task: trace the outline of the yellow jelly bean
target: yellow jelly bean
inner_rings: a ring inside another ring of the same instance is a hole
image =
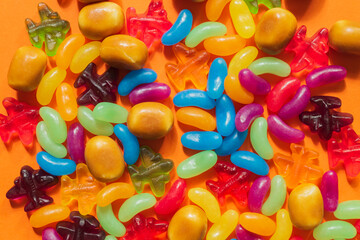
[[[189,199],[194,203],[196,204],[204,210],[210,222],[215,223],[219,221],[221,216],[220,207],[217,201],[217,200],[208,190],[200,188],[193,188],[189,190],[188,195]]]
[[[274,8],[267,11],[261,18],[257,25],[255,34],[254,39],[256,44],[258,48],[266,53],[273,55],[280,53],[286,46],[295,34],[296,29],[297,25],[297,21],[294,15],[289,11],[285,9],[281,8]]]
[[[72,87],[67,83],[63,83],[57,88],[56,93],[56,99],[57,103],[58,111],[63,119],[66,121],[72,121],[77,115],[77,107],[76,96]]]
[[[232,0],[230,4],[230,13],[232,21],[236,31],[242,38],[246,38],[246,39],[250,38],[254,35],[255,31],[255,24],[252,16],[246,3],[242,0]]]
[[[331,28],[329,34],[329,45],[334,49],[339,52],[349,53],[354,54],[360,55],[360,23],[358,22],[349,21],[345,20],[340,20],[342,21],[337,21]]]
[[[261,214],[257,213],[250,212],[246,212],[241,214],[239,218],[239,222],[242,227],[250,232],[263,236],[271,236],[275,231],[276,226],[274,221],[270,218]]]
[[[100,54],[100,50],[101,42],[97,41],[93,41],[82,46],[77,50],[72,59],[70,65],[70,70],[74,73],[79,73],[83,71],[87,66],[90,63],[97,58]]]
[[[276,217],[276,229],[274,235],[269,239],[272,240],[287,240],[291,238],[293,228],[291,220],[288,211],[284,209],[282,209],[278,211]]]
[[[206,14],[207,18],[211,21],[217,21],[219,18],[224,8],[231,0],[208,0],[206,4]]]
[[[69,36],[60,44],[55,57],[56,61],[56,65],[60,68],[66,70],[69,66],[72,60],[72,59],[76,52],[80,47],[84,45],[85,41],[85,37],[83,35],[79,34],[73,34]]]
[[[216,122],[213,116],[209,113],[199,108],[191,107],[184,107],[179,109],[176,113],[177,120],[182,123],[188,125],[198,128],[205,131],[211,131],[215,130],[216,126]]]
[[[58,205],[52,204],[54,205],[48,205],[41,208],[36,211],[32,214],[30,218],[30,222],[31,226],[35,228],[39,228],[47,225],[52,223],[61,221],[65,219],[69,216],[70,212],[70,209],[66,206]]]
[[[129,198],[135,194],[135,190],[133,186],[131,184],[120,182],[116,182],[118,183],[113,183],[108,185],[101,190],[97,195],[96,201],[98,206],[103,207],[104,207],[119,199],[125,199]]]
[[[221,36],[209,38],[204,41],[204,47],[206,51],[214,55],[221,56],[225,56],[232,55],[240,51],[245,45],[246,41],[238,35],[229,35],[225,36]]]
[[[56,89],[66,77],[66,70],[55,67],[46,73],[41,80],[36,93],[36,97],[39,104],[44,105],[48,105],[51,101]]]
[[[227,210],[221,217],[219,221],[213,224],[211,228],[210,228],[206,237],[207,240],[226,240],[228,237],[234,230],[236,228],[239,216],[238,212],[234,210]]]

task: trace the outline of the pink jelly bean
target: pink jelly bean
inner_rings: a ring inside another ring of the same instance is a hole
[[[268,128],[271,133],[280,140],[285,142],[292,143],[297,143],[303,140],[305,136],[305,134],[300,130],[293,128],[288,125],[280,118],[276,115],[270,115],[267,120],[268,124]]]
[[[263,238],[255,234],[250,232],[245,229],[239,224],[238,224],[235,230],[237,240],[263,240]]]
[[[278,113],[278,115],[281,119],[285,120],[290,119],[297,116],[304,111],[310,100],[311,95],[309,87],[306,86],[306,85],[302,85],[296,92],[294,96],[289,102],[284,105],[283,106]]]
[[[338,203],[338,196],[339,192],[338,187],[338,177],[335,171],[329,170],[323,174],[321,183],[320,188],[322,194],[324,205],[324,210],[331,212],[333,212],[337,209]]]
[[[167,194],[160,200],[155,204],[154,208],[156,213],[160,215],[168,215],[176,212],[180,207],[182,203],[185,198],[186,192],[186,184],[185,180],[181,179],[177,179],[174,183]]]
[[[242,69],[239,74],[239,79],[242,86],[250,92],[256,95],[265,95],[270,92],[271,88],[271,86],[267,81],[260,77],[254,74],[251,70],[247,69]]]
[[[257,178],[253,183],[248,193],[248,206],[250,211],[260,213],[265,197],[270,188],[271,184],[271,179],[267,176],[264,176]]]
[[[54,228],[48,227],[49,228],[45,228],[42,232],[42,240],[62,240],[61,236],[58,234]]]
[[[347,71],[344,67],[335,65],[331,65],[329,66],[321,67],[314,70],[307,75],[306,79],[306,83],[310,88],[314,88],[322,86],[326,84],[337,82],[342,80],[346,77]]]
[[[143,84],[133,89],[129,95],[130,102],[134,105],[143,102],[155,102],[163,100],[169,97],[171,92],[170,88],[167,84],[163,83],[153,82],[154,83]]]
[[[239,132],[243,132],[247,130],[252,122],[254,120],[258,117],[262,115],[264,111],[263,107],[260,104],[254,103],[243,106],[239,111],[238,111],[235,117],[235,124],[236,128]]]
[[[80,123],[75,123],[70,126],[68,133],[67,142],[67,148],[71,159],[77,163],[85,163],[84,151],[85,149],[85,140],[84,129]]]

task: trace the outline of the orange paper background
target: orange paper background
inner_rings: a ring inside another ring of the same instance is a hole
[[[30,214],[23,212],[24,201],[18,204],[10,202],[5,196],[6,192],[13,185],[13,181],[19,174],[20,168],[24,165],[31,165],[34,169],[38,168],[35,158],[36,153],[41,150],[37,142],[30,148],[25,148],[16,137],[10,144],[6,145],[0,140],[0,161],[1,165],[0,184],[0,239],[41,239],[41,229],[36,230],[31,227],[29,221]],[[0,44],[0,95],[1,99],[11,96],[35,105],[36,104],[35,93],[19,93],[10,88],[7,83],[7,72],[12,57],[17,48],[30,44],[23,19],[28,17],[37,22],[39,19],[36,0],[0,0],[0,29],[1,33]],[[356,0],[339,1],[335,0],[284,0],[283,6],[293,12],[298,20],[298,27],[304,24],[308,27],[308,36],[312,35],[320,28],[325,27],[330,28],[336,20],[346,19],[360,22],[360,1]],[[330,95],[340,97],[343,103],[341,111],[353,113],[354,117],[353,128],[360,133],[360,97],[359,93],[360,89],[359,77],[360,67],[360,57],[336,53],[330,49],[329,56],[332,64],[338,64],[347,68],[348,75],[345,81],[329,85],[312,91],[312,95]],[[160,152],[163,156],[174,160],[176,165],[197,151],[185,150],[180,143],[180,138],[183,132],[192,129],[178,124],[175,120],[175,126],[163,140],[157,141],[141,141],[142,144],[150,145],[155,151]],[[171,22],[175,21],[178,13],[181,9],[188,8],[194,13],[195,25],[205,21],[205,3],[194,3],[189,0],[163,0]],[[58,11],[62,18],[71,22],[71,33],[78,33],[77,17],[82,5],[75,0],[44,0],[53,10]],[[158,81],[168,83],[164,68],[164,64],[169,61],[175,62],[171,49],[167,47],[154,52],[145,66],[154,69],[158,74]],[[355,199],[360,199],[360,177],[350,180],[346,178],[343,168],[339,167],[336,171],[339,177],[340,191],[340,201]],[[324,170],[328,170],[328,161],[325,145],[321,142],[316,134],[311,134],[307,128],[301,125],[296,118],[290,122],[291,126],[300,128],[307,134],[304,142],[305,146],[316,150],[320,153],[319,164]],[[125,10],[130,6],[136,7],[138,13],[144,12],[150,0],[114,0]],[[187,180],[188,187],[200,186],[205,188],[205,180],[215,177],[215,172],[211,170],[206,173],[193,179]],[[289,154],[289,145],[278,141],[269,134],[269,140],[275,151]],[[219,21],[228,26],[228,33],[234,33],[227,5]],[[54,199],[54,203],[60,203],[60,185],[48,192]],[[312,232],[302,232],[294,228],[294,234],[302,236],[306,239],[312,239]],[[122,97],[118,102],[127,108],[131,107],[127,97]],[[72,84],[76,76],[69,71],[66,81]],[[254,16],[256,23],[266,9],[261,5],[259,14]],[[175,111],[172,101],[169,99],[163,102]],[[248,139],[241,149],[246,150],[251,149]],[[121,204],[121,200],[113,205],[116,213]],[[264,98],[259,97],[254,101],[265,105]],[[126,172],[120,181],[129,181],[129,177]],[[236,208],[229,200],[227,205],[222,212],[227,208]],[[271,161],[270,160],[271,172],[271,177],[276,174]],[[175,171],[172,171],[172,183],[177,177]],[[333,219],[332,214],[326,214],[325,219]],[[49,68],[54,67],[54,62],[49,60]],[[54,98],[50,106],[57,107]],[[279,79],[271,79],[272,86]],[[5,110],[0,106],[0,113],[5,114]],[[151,215],[153,211],[146,211],[145,215]],[[75,209],[77,204],[73,204],[70,209]],[[279,57],[291,59],[283,54]],[[253,41],[249,39],[248,44],[253,45]],[[171,98],[176,94],[173,88]],[[242,105],[236,104],[237,111]],[[125,29],[121,32],[125,33]]]

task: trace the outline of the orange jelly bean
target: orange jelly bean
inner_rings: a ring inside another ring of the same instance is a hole
[[[183,107],[185,108],[180,108],[176,113],[177,120],[182,123],[191,126],[198,128],[205,131],[211,131],[215,130],[216,126],[216,122],[213,116],[209,113],[199,108],[191,107]]]
[[[209,38],[204,41],[204,47],[206,51],[214,55],[221,56],[227,56],[232,55],[238,52],[244,47],[246,43],[245,39],[242,38],[238,35],[226,35],[228,36],[223,36],[213,37]]]
[[[261,214],[257,213],[249,212],[245,212],[240,215],[239,220],[240,225],[244,228],[250,232],[263,236],[270,236],[275,232],[276,226],[275,222],[270,218]]]
[[[346,20],[340,20],[342,21],[337,21],[331,28],[329,34],[329,45],[334,49],[339,52],[349,53],[354,54],[360,55],[360,23]]]
[[[57,88],[56,93],[56,98],[58,110],[62,118],[66,121],[72,121],[77,115],[77,107],[76,96],[72,87],[67,83],[63,83]]]
[[[70,209],[66,206],[58,205],[52,204],[54,205],[48,205],[41,208],[32,214],[30,218],[30,222],[31,226],[35,228],[39,228],[55,222],[61,221],[65,219],[69,216],[70,213]]]
[[[69,66],[73,57],[78,49],[85,43],[85,38],[83,35],[79,34],[73,34],[69,36],[60,44],[55,57],[56,61],[56,65],[60,68],[66,70]]]
[[[108,185],[101,190],[97,195],[96,201],[98,206],[103,207],[104,207],[119,199],[125,199],[129,198],[135,194],[135,190],[133,186],[131,184],[120,182],[116,182],[118,183],[113,183]]]
[[[207,18],[211,21],[216,21],[219,19],[222,12],[225,7],[231,0],[208,0],[206,4],[206,14]]]

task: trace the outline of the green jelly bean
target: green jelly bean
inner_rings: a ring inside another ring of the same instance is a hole
[[[156,204],[156,198],[152,195],[148,193],[142,193],[133,196],[126,200],[122,205],[119,210],[118,217],[120,221],[125,222],[129,221],[132,218],[137,214],[143,211],[152,207]]]
[[[208,151],[203,151],[196,154],[188,158],[180,163],[177,168],[177,175],[181,178],[185,179],[194,177],[199,175],[205,172],[211,168],[216,164],[217,160],[217,155],[214,151],[206,150]]]
[[[260,157],[261,157],[268,160],[273,158],[274,154],[273,150],[268,140],[267,132],[268,126],[266,119],[262,117],[258,117],[253,123],[251,127],[250,136],[250,140],[252,145],[254,149]]]
[[[208,38],[217,36],[221,36],[225,35],[227,31],[227,27],[223,24],[218,22],[205,22],[201,24],[200,24],[193,29],[188,35],[185,40],[185,45],[188,47],[193,48],[195,47],[203,41]]]
[[[55,143],[60,143],[58,144],[64,143],[67,137],[67,127],[65,122],[57,111],[49,107],[41,107],[39,113],[40,115],[44,121],[46,125],[48,130],[49,136]]]
[[[117,238],[115,236],[111,235],[107,235],[104,240],[117,240]]]
[[[313,232],[313,237],[317,240],[321,240],[340,239],[351,239],[355,237],[357,233],[356,229],[353,225],[349,223],[344,221],[335,220],[333,221],[328,221],[321,224],[316,227]]]
[[[351,201],[346,201],[339,204],[335,212],[334,213],[335,217],[339,219],[359,219],[360,217],[360,200],[349,200]]]
[[[117,237],[120,237],[126,234],[126,229],[122,223],[115,217],[112,206],[110,203],[108,206],[102,207],[96,206],[96,211],[97,217],[103,229],[108,233]]]
[[[53,156],[57,158],[64,158],[67,154],[67,149],[61,144],[55,142],[50,138],[48,129],[44,121],[40,121],[37,125],[36,130],[36,136],[39,143],[42,148],[47,152]]]
[[[82,126],[91,133],[95,135],[98,135],[109,136],[113,134],[113,125],[107,122],[101,121],[94,118],[93,113],[89,108],[82,106],[78,107],[78,112],[77,117]]]
[[[284,179],[281,175],[276,175],[271,181],[271,187],[269,196],[263,205],[261,211],[263,215],[270,216],[278,212],[282,207],[285,201],[287,192],[286,183]]]
[[[102,102],[102,103],[97,104],[93,111],[93,116],[98,120],[113,123],[125,123],[127,120],[128,115],[128,111],[123,107],[117,104],[113,103],[106,102]]]
[[[249,65],[248,69],[252,71],[254,74],[259,75],[267,73],[275,75],[282,77],[288,77],[291,71],[290,65],[285,62],[277,58],[273,57],[264,57],[256,60]]]

